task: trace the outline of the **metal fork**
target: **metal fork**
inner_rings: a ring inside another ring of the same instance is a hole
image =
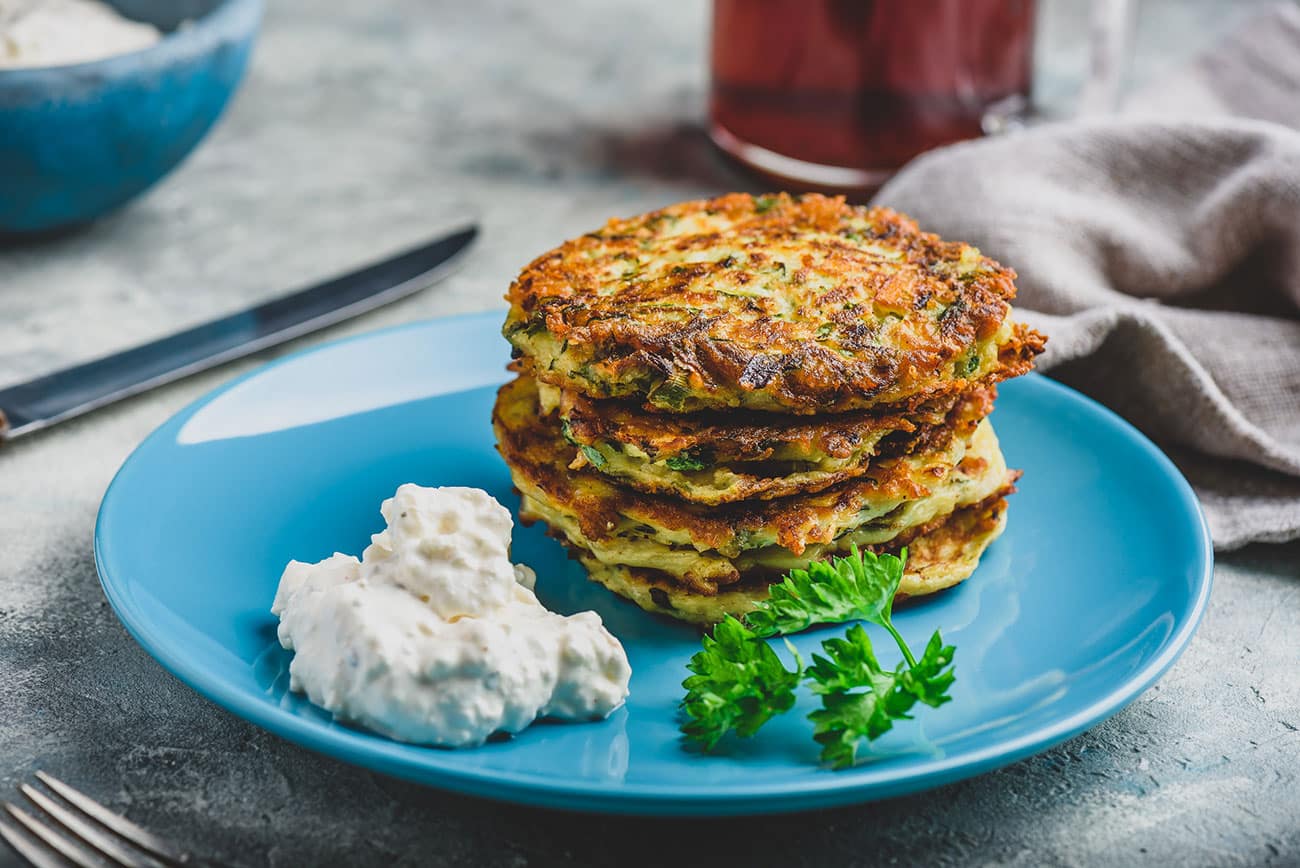
[[[35,776],[55,797],[28,784],[20,785],[21,792],[39,812],[34,814],[10,802],[2,804],[9,817],[0,816],[0,836],[17,852],[36,868],[65,868],[69,862],[83,868],[100,868],[104,863],[122,868],[166,868],[170,866],[219,867],[214,863],[202,860],[104,807],[71,786],[41,771],[36,771]]]

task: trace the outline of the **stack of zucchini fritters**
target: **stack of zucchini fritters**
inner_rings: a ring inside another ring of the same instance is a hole
[[[521,517],[544,522],[587,568],[591,578],[649,610],[704,624],[750,610],[785,571],[850,549],[910,550],[900,597],[931,593],[966,579],[1005,524],[1006,496],[1018,474],[1007,469],[989,421],[998,381],[1027,372],[1045,339],[1009,317],[1014,274],[969,246],[922,233],[910,219],[885,209],[856,207],[828,197],[734,194],[611,222],[534,260],[511,285],[505,334],[513,346],[517,378],[500,389],[494,416],[498,443],[522,497]]]

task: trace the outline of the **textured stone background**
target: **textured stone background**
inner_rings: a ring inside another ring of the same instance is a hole
[[[1163,681],[1117,717],[1055,750],[980,778],[909,798],[808,816],[702,823],[587,818],[496,805],[404,784],[306,752],[225,714],[167,675],[126,634],[100,595],[89,546],[95,510],[112,473],[141,438],[192,398],[277,353],[268,353],[0,449],[0,796],[6,797],[38,767],[62,776],[150,827],[233,864],[465,865],[760,864],[807,866],[842,864],[1300,864],[1300,545],[1257,547],[1220,559],[1210,611],[1189,651]],[[493,307],[515,269],[540,251],[603,220],[695,195],[750,186],[714,159],[700,133],[707,5],[701,0],[654,3],[603,0],[349,3],[342,0],[273,0],[250,76],[224,122],[193,158],[154,192],[120,214],[68,239],[0,249],[0,386],[165,333],[413,242],[466,213],[479,213],[486,234],[462,272],[436,289],[297,345],[416,318]],[[1226,0],[1143,0],[1133,79],[1145,80],[1207,43],[1253,4]],[[1040,58],[1049,102],[1065,105],[1082,58],[1082,3],[1057,0],[1043,16],[1049,48]]]

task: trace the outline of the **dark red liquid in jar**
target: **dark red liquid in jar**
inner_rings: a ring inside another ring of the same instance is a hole
[[[714,0],[710,112],[713,138],[728,152],[762,171],[771,169],[749,157],[758,149],[806,164],[852,170],[875,183],[925,149],[981,135],[981,119],[990,106],[1018,96],[1027,100],[1031,83],[1034,0]],[[801,180],[795,172],[783,174],[786,180]],[[827,186],[808,176],[809,186]]]

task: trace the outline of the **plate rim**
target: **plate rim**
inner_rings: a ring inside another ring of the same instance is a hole
[[[573,781],[517,770],[489,770],[405,761],[399,751],[417,748],[436,758],[441,750],[395,742],[361,731],[331,729],[265,702],[226,681],[169,644],[134,607],[106,560],[104,527],[125,472],[163,431],[242,383],[290,361],[360,340],[371,340],[402,331],[448,327],[466,323],[499,322],[505,310],[492,310],[421,319],[320,342],[274,358],[218,385],[173,413],[138,443],[112,477],[97,512],[93,544],[95,567],[105,596],[130,636],[165,670],[200,695],[255,726],[333,759],[447,791],[533,806],[609,814],[653,816],[734,816],[796,812],[894,797],[970,778],[1050,749],[1113,716],[1152,686],[1181,657],[1202,621],[1212,589],[1214,561],[1212,538],[1200,503],[1187,480],[1168,456],[1136,427],[1094,399],[1036,371],[1022,378],[1083,404],[1097,419],[1118,429],[1170,477],[1181,505],[1193,515],[1199,545],[1195,555],[1199,576],[1181,627],[1165,641],[1161,653],[1095,701],[1054,723],[980,749],[942,757],[863,779],[870,765],[798,781],[758,782],[720,787]]]

